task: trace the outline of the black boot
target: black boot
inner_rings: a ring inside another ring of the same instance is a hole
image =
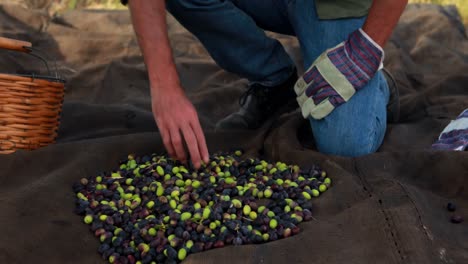
[[[298,107],[294,90],[294,86],[298,78],[296,69],[289,79],[277,86],[272,87],[268,87],[257,84],[250,85],[248,89],[239,99],[239,103],[241,107],[237,112],[233,113],[221,120],[216,125],[216,130],[241,129],[256,129],[262,126],[267,119],[275,115],[294,110]]]
[[[391,74],[384,67],[383,71],[382,71],[388,84],[389,88],[390,96],[389,101],[387,105],[387,123],[396,123],[399,121],[400,115],[400,106],[399,91],[395,80]]]

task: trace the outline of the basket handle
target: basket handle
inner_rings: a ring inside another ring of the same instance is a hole
[[[5,49],[11,50],[24,52],[28,53],[32,51],[31,50],[32,44],[29,42],[12,39],[8,38],[0,37],[0,48]]]

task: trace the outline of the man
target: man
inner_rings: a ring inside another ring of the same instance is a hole
[[[205,0],[130,0],[128,4],[137,38],[143,54],[151,85],[152,109],[166,149],[169,155],[183,162],[188,158],[183,146],[185,140],[193,164],[197,169],[202,161],[208,162],[209,157],[203,132],[195,109],[184,93],[175,68],[168,39],[165,16],[166,9],[186,28],[198,38],[219,66],[250,81],[249,89],[240,98],[241,109],[223,119],[216,125],[217,129],[254,129],[260,126],[272,115],[290,108],[294,104],[300,106],[303,117],[309,120],[318,149],[322,153],[354,157],[375,152],[381,144],[385,135],[387,119],[395,121],[398,115],[398,100],[395,85],[383,69],[384,52],[382,48],[390,36],[407,4],[407,0]],[[278,41],[267,36],[264,30],[297,36],[300,44],[306,71],[302,77],[298,78],[295,65]]]

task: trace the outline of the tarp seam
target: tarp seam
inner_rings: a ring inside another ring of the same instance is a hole
[[[379,209],[383,215],[389,231],[390,232],[391,240],[394,244],[396,248],[397,254],[399,257],[401,261],[405,259],[401,252],[401,249],[397,240],[394,230],[396,231],[396,228],[394,228],[394,224],[390,223],[390,220],[393,220],[391,216],[385,210],[382,205],[382,201],[379,197],[378,200],[378,207]],[[362,175],[362,171],[360,170],[357,161],[356,163],[356,158],[352,158],[352,162],[354,170],[354,176],[355,174],[361,183],[365,192],[368,193],[369,197],[373,197],[373,194],[370,188],[366,187],[366,185],[370,187],[371,187],[369,183],[366,181]],[[388,235],[387,233],[387,237],[389,237]]]

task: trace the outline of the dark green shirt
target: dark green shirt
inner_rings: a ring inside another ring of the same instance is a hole
[[[372,4],[373,0],[315,0],[316,6],[317,14],[320,19],[337,19],[342,18],[361,17],[367,15]]]

